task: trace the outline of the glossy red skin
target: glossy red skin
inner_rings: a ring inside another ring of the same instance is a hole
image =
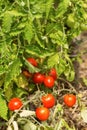
[[[32,76],[33,75],[26,70],[23,70],[22,72],[25,77],[27,78],[31,78]]]
[[[50,112],[48,108],[44,107],[38,107],[36,110],[36,116],[39,120],[44,121],[48,119],[50,114]]]
[[[51,108],[55,105],[55,98],[52,94],[48,94],[44,96],[42,96],[41,100],[44,106],[44,107]]]
[[[44,83],[45,87],[49,88],[53,88],[55,82],[53,77],[51,76],[45,76],[44,81]]]
[[[31,57],[26,59],[28,60],[27,61],[33,65],[33,66],[37,67],[38,65],[36,59],[35,59]]]
[[[72,107],[76,102],[76,96],[72,94],[66,94],[64,97],[64,102],[68,107]]]
[[[49,73],[49,75],[53,77],[55,81],[57,78],[57,73],[55,68],[52,68]]]
[[[8,108],[12,111],[17,110],[23,105],[22,101],[18,98],[13,98],[9,101],[8,105]]]
[[[40,84],[44,82],[44,80],[45,76],[43,74],[39,73],[35,73],[33,76],[33,82],[36,84]]]

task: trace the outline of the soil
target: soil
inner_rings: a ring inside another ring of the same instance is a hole
[[[86,60],[87,56],[87,32],[85,32],[83,33],[75,39],[74,40],[72,43],[73,45],[73,56],[77,57],[76,58],[76,61],[74,61],[75,73],[76,71],[75,81],[72,83],[76,90],[78,95],[77,96],[79,97],[80,101],[81,105],[80,103],[81,106],[77,105],[74,109],[73,111],[73,109],[67,110],[66,108],[65,115],[66,117],[68,122],[72,122],[74,124],[75,128],[75,130],[87,130],[87,120],[86,118],[86,123],[81,116],[81,109],[83,108],[87,110],[87,58]]]

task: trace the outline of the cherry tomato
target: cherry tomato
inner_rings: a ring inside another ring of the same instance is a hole
[[[36,59],[35,59],[31,57],[26,59],[28,60],[27,61],[33,65],[33,66],[37,67],[38,65]]]
[[[44,85],[48,88],[52,88],[53,87],[55,82],[52,76],[46,76],[44,79]]]
[[[25,70],[22,71],[23,75],[27,78],[31,78],[32,76],[32,75],[29,71]]]
[[[21,100],[18,98],[13,98],[9,101],[8,106],[8,108],[12,111],[19,109],[22,105],[23,105]]]
[[[48,108],[44,107],[38,107],[36,110],[36,116],[39,120],[43,121],[47,120],[50,114],[50,112]]]
[[[76,102],[76,96],[72,94],[66,94],[64,97],[64,102],[68,107],[72,107]]]
[[[52,94],[48,94],[44,96],[43,95],[41,100],[44,106],[45,107],[50,108],[54,106],[55,104],[55,98]]]
[[[49,75],[53,77],[55,81],[57,78],[57,73],[55,68],[52,68],[49,73]]]
[[[43,74],[39,73],[35,73],[33,77],[33,81],[36,85],[36,83],[40,84],[43,83],[45,76]]]

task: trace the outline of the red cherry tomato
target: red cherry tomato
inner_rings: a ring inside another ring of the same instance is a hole
[[[38,64],[37,63],[36,59],[35,59],[31,57],[26,59],[28,60],[27,61],[33,65],[33,66],[37,67]]]
[[[8,108],[12,111],[19,109],[22,105],[23,105],[21,100],[18,98],[13,98],[9,101],[8,106]]]
[[[43,83],[45,76],[43,74],[39,73],[35,73],[33,77],[33,81],[36,85],[36,83],[40,84]]]
[[[47,120],[50,114],[50,112],[48,108],[44,107],[38,107],[36,110],[36,116],[39,120],[43,121]]]
[[[64,102],[68,107],[72,107],[76,102],[76,96],[72,94],[66,94],[64,97]]]
[[[44,79],[44,85],[48,88],[52,88],[53,87],[55,82],[52,76],[46,76]]]
[[[30,74],[29,71],[25,70],[22,71],[22,72],[25,77],[27,78],[31,78],[32,76],[31,72]]]
[[[49,73],[49,75],[53,77],[55,81],[57,78],[57,73],[55,68],[52,68]]]
[[[50,108],[54,106],[55,104],[55,98],[52,94],[48,94],[44,96],[43,95],[41,100],[44,106],[45,107]]]

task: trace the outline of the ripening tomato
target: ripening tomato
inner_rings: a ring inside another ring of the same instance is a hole
[[[64,97],[64,102],[68,107],[72,107],[76,102],[76,96],[72,94],[66,94]]]
[[[41,100],[44,106],[45,107],[50,108],[54,106],[55,104],[55,98],[52,94],[48,94],[44,96],[42,96]]]
[[[22,72],[25,77],[27,78],[31,78],[32,77],[32,73],[31,73],[28,71],[27,70],[23,70]]]
[[[36,110],[36,116],[39,120],[43,121],[47,120],[50,114],[50,112],[48,108],[44,107],[38,107]]]
[[[12,111],[17,110],[23,105],[22,101],[18,98],[13,98],[9,101],[8,105],[8,108]]]
[[[55,68],[52,68],[49,73],[49,75],[53,77],[55,81],[57,78],[57,73]]]
[[[48,88],[53,88],[55,82],[52,76],[45,76],[44,81],[44,85]]]
[[[43,83],[45,76],[42,74],[38,72],[39,73],[35,73],[33,76],[33,81],[35,84],[39,84]]]
[[[37,59],[35,59],[31,57],[26,59],[28,60],[27,61],[33,65],[33,66],[37,67],[38,65],[38,64],[36,60]]]

